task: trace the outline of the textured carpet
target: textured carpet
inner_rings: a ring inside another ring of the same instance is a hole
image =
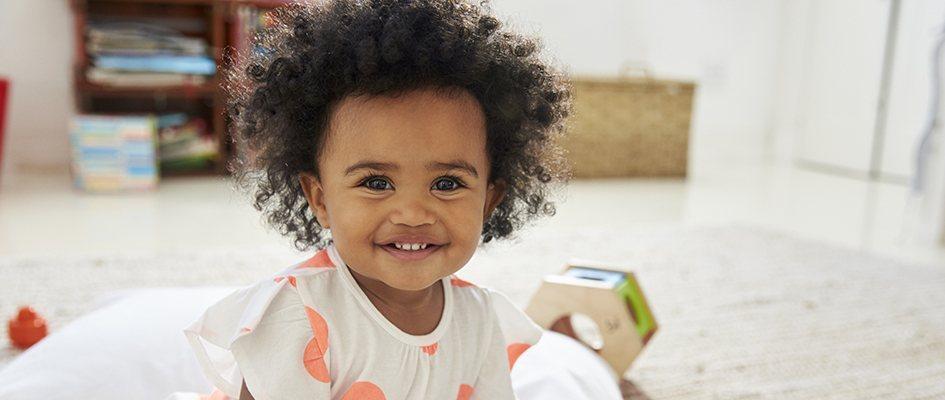
[[[577,257],[608,262],[635,270],[661,328],[626,376],[626,398],[648,399],[789,398],[806,399],[945,398],[945,266],[904,264],[887,258],[801,239],[785,233],[748,226],[702,226],[685,228],[655,227],[577,232],[534,231],[513,242],[489,244],[459,274],[473,282],[501,290],[523,308],[545,274],[558,273],[568,258]],[[169,254],[160,257],[120,256],[80,259],[53,257],[0,259],[0,317],[9,318],[19,304],[30,303],[49,319],[53,331],[92,308],[92,299],[110,290],[133,287],[246,284],[298,260],[298,256],[276,247]],[[19,352],[10,348],[5,336],[0,339],[0,368]]]

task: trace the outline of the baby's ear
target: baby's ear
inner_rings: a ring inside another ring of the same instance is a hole
[[[507,184],[503,179],[498,179],[493,183],[489,183],[486,196],[486,202],[483,215],[484,219],[484,223],[491,215],[494,210],[503,200],[507,192]]]
[[[299,176],[299,181],[310,209],[314,214],[319,225],[326,229],[330,229],[327,214],[327,209],[324,202],[324,193],[320,181],[313,175],[307,172],[302,172]]]

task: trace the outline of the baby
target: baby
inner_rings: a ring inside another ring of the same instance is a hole
[[[339,0],[287,6],[276,13],[274,24],[256,37],[261,50],[229,73],[227,83],[238,148],[250,155],[232,165],[237,183],[253,194],[255,208],[300,250],[315,249],[314,256],[213,303],[185,332],[218,398],[261,399],[514,399],[509,374],[517,358],[540,338],[543,331],[502,294],[455,277],[482,244],[507,237],[540,215],[554,215],[554,205],[546,199],[555,184],[567,182],[571,173],[556,142],[570,108],[570,86],[563,76],[538,58],[538,40],[509,32],[482,6],[455,0]]]

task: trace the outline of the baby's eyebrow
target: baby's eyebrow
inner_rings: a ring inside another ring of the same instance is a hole
[[[465,171],[477,178],[479,177],[476,168],[464,160],[457,159],[444,162],[435,161],[427,164],[427,169],[432,171],[457,169]],[[397,171],[400,169],[398,165],[394,163],[371,160],[362,160],[348,167],[345,171],[345,177],[360,169],[372,169],[386,171],[390,170]]]

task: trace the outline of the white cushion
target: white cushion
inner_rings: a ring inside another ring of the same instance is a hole
[[[565,335],[552,331],[545,331],[538,343],[523,353],[516,362],[511,374],[512,383],[516,397],[520,400],[566,399],[583,400],[622,400],[622,396],[617,381],[617,375],[605,361],[588,347]]]
[[[236,287],[207,287],[179,288],[153,288],[116,291],[100,296],[94,302],[96,309],[64,326],[28,349],[0,371],[0,399],[11,400],[98,399],[162,399],[175,390],[209,393],[210,385],[203,376],[182,332],[183,328],[197,318],[206,307],[236,289]]]

